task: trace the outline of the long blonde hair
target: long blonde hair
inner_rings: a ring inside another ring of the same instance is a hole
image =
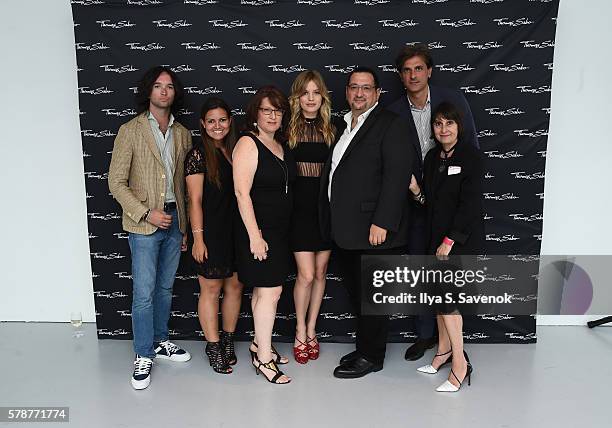
[[[289,101],[291,112],[291,117],[288,128],[288,146],[292,149],[297,147],[300,130],[304,129],[305,121],[300,104],[300,98],[303,94],[308,83],[312,81],[318,88],[322,97],[322,101],[321,106],[318,112],[316,125],[317,131],[322,133],[324,141],[328,146],[332,144],[334,139],[335,128],[331,122],[331,99],[326,85],[320,73],[315,70],[307,70],[298,74],[292,85]]]

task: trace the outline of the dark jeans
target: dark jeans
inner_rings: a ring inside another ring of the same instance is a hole
[[[425,212],[422,208],[414,213],[414,224],[410,231],[409,242],[406,249],[408,254],[419,255],[427,254],[426,249],[426,243]],[[427,315],[414,315],[414,325],[417,339],[428,339],[437,334],[437,324],[435,316]]]
[[[414,323],[415,329],[417,335],[417,339],[429,339],[437,334],[437,324],[435,316],[427,315],[416,315],[414,319]]]

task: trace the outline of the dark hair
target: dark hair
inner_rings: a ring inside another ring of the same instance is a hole
[[[463,115],[461,111],[453,104],[448,102],[443,102],[432,112],[431,117],[431,121],[432,135],[436,136],[433,130],[433,125],[438,116],[447,120],[453,120],[457,124],[458,130],[458,140],[462,139],[464,130],[463,121]]]
[[[346,86],[348,86],[351,78],[353,74],[358,73],[368,73],[372,75],[374,81],[375,87],[375,88],[379,88],[380,86],[379,80],[377,75],[375,71],[372,69],[368,67],[364,66],[359,66],[354,69],[348,74]]]
[[[274,86],[264,86],[259,89],[249,102],[246,108],[246,120],[245,129],[258,135],[258,129],[256,125],[259,109],[264,98],[268,98],[269,102],[277,109],[283,110],[281,126],[275,133],[274,138],[279,142],[286,142],[286,137],[285,132],[290,115],[290,108],[287,98],[279,89]]]
[[[219,176],[219,170],[218,159],[216,155],[216,148],[213,141],[206,132],[205,127],[200,123],[201,139],[194,139],[194,148],[203,153],[207,179],[215,184],[218,188],[222,188]],[[227,104],[223,99],[216,97],[211,97],[206,99],[201,109],[200,119],[205,120],[206,114],[211,110],[219,108],[224,110],[231,121],[231,110]],[[223,140],[222,145],[227,154],[231,156],[236,140],[236,133],[233,119],[230,124],[229,132]]]
[[[425,63],[428,69],[433,68],[433,61],[429,47],[425,44],[419,43],[420,44],[408,45],[402,47],[395,60],[397,71],[401,74],[403,65],[406,60],[416,56],[419,56]]]
[[[176,114],[183,104],[184,92],[182,84],[174,71],[167,67],[161,66],[158,66],[148,69],[138,83],[137,92],[135,96],[135,100],[138,113],[141,113],[149,109],[150,97],[155,82],[160,75],[165,72],[171,77],[174,86],[175,94],[171,110],[172,114]]]

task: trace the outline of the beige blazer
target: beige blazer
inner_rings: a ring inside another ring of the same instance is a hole
[[[139,115],[121,126],[115,139],[109,171],[108,180],[110,192],[123,208],[122,224],[124,231],[146,235],[154,233],[158,228],[142,219],[148,209],[163,209],[165,199],[166,179],[166,173],[163,162],[147,117],[148,111]],[[176,198],[180,231],[185,234],[187,227],[185,201],[184,159],[192,144],[190,132],[183,126],[175,121],[170,128],[173,133],[175,167],[174,178],[174,191]]]

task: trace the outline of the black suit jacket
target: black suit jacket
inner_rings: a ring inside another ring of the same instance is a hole
[[[336,141],[332,146],[329,157],[323,169],[320,192],[320,223],[323,235],[332,238],[340,248],[360,250],[373,249],[368,240],[370,227],[374,224],[387,230],[387,240],[377,249],[394,248],[405,245],[407,241],[410,212],[412,205],[409,197],[408,185],[416,163],[416,155],[407,124],[398,115],[383,109],[379,105],[372,111],[350,143],[334,172],[331,190],[331,200],[328,199],[328,189],[331,161],[336,144],[346,128],[344,120],[337,131]]]
[[[447,236],[455,241],[451,254],[481,254],[484,250],[485,241],[484,234],[483,207],[482,209],[484,163],[482,155],[473,145],[459,141],[452,156],[447,162],[448,169],[461,170],[449,176],[447,168],[442,173],[438,173],[439,159],[441,149],[439,145],[429,151],[425,158],[424,167],[423,189],[426,199],[428,253],[433,254],[442,242],[443,238]]]

